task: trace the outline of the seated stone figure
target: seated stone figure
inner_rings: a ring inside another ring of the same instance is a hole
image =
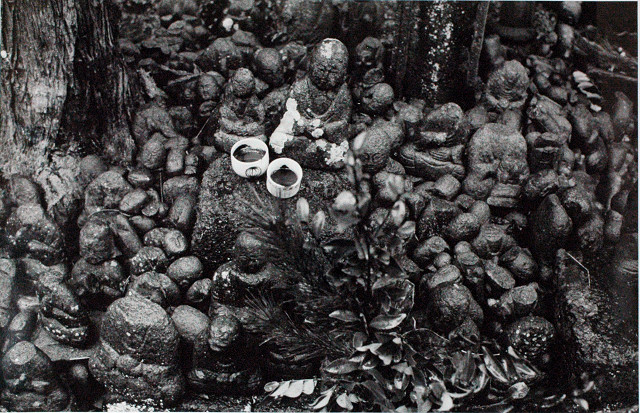
[[[264,132],[264,108],[255,94],[255,79],[251,71],[242,67],[235,72],[228,85],[224,100],[219,110],[219,129],[215,135],[215,145],[221,150],[228,153],[236,142],[247,137],[252,137],[267,141]]]
[[[10,348],[1,360],[1,367],[4,385],[0,395],[0,401],[3,407],[11,411],[57,411],[70,410],[72,400],[68,390],[62,382],[50,358],[43,352],[28,341],[21,341]]]
[[[208,328],[199,334],[194,344],[193,353],[193,361],[194,365],[187,375],[187,380],[190,387],[199,392],[207,394],[224,394],[233,393],[254,394],[259,391],[262,380],[261,370],[251,363],[252,356],[245,342],[245,334],[239,321],[230,313],[223,312],[215,317]]]
[[[48,271],[41,273],[35,284],[37,293],[41,303],[39,315],[43,327],[53,338],[59,342],[80,348],[87,340],[89,333],[89,319],[86,309],[82,307],[78,298],[65,282],[66,275],[54,267],[49,267]]]
[[[465,170],[462,158],[468,131],[464,113],[456,103],[447,103],[427,114],[420,127],[414,142],[408,142],[399,149],[399,160],[410,174],[426,178],[430,180],[435,180],[449,173],[458,179],[464,178]]]
[[[335,39],[325,39],[316,47],[312,53],[308,75],[293,84],[286,105],[287,109],[279,125],[270,138],[270,145],[277,154],[284,154],[296,160],[303,166],[314,169],[341,169],[344,165],[344,158],[348,148],[348,133],[352,107],[352,102],[350,92],[345,82],[348,62],[348,52],[343,43]]]
[[[366,125],[370,125],[376,117],[387,115],[395,97],[393,89],[389,84],[385,83],[384,73],[382,63],[384,48],[383,44],[378,38],[368,37],[356,46],[355,67],[353,78],[353,94],[358,114],[354,116],[354,122],[359,133]]]
[[[466,193],[479,200],[485,200],[490,206],[510,208],[517,206],[523,184],[529,175],[529,167],[527,161],[527,144],[525,138],[518,132],[504,125],[489,123],[478,130],[472,137],[467,148],[469,171],[463,183],[463,187]]]
[[[276,49],[268,48],[264,48],[259,50],[254,54],[253,59],[256,77],[256,88],[258,97],[262,99],[262,104],[265,111],[265,129],[270,135],[276,127],[285,110],[285,105],[289,92],[289,85],[285,83],[284,75],[285,68],[282,56]]]

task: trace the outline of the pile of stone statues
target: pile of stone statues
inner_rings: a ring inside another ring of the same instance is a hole
[[[389,206],[386,182],[396,176],[404,182],[411,219],[417,222],[416,240],[401,261],[418,285],[416,307],[421,325],[445,334],[489,335],[504,342],[543,368],[549,364],[557,334],[552,318],[554,271],[557,252],[563,248],[585,256],[601,253],[623,239],[637,244],[632,211],[637,205],[636,121],[632,101],[620,92],[608,111],[595,109],[570,78],[570,70],[547,55],[508,60],[496,44],[481,99],[466,111],[458,104],[398,100],[384,76],[388,43],[370,36],[351,49],[332,37],[310,44],[291,42],[264,48],[252,33],[237,29],[208,43],[208,30],[187,1],[162,9],[157,23],[125,16],[148,30],[124,30],[120,45],[129,60],[147,73],[149,101],[136,112],[133,131],[139,149],[135,166],[109,166],[95,154],[84,157],[78,181],[85,195],[77,202],[75,226],[64,229],[34,183],[24,176],[10,176],[0,194],[0,222],[3,229],[0,250],[0,327],[3,343],[0,367],[5,384],[0,395],[1,404],[10,410],[63,410],[87,395],[75,393],[70,383],[90,382],[106,393],[105,400],[165,406],[176,405],[185,394],[255,394],[266,379],[313,376],[311,365],[287,365],[254,338],[247,297],[270,288],[282,276],[230,210],[245,186],[258,184],[231,177],[228,153],[235,142],[250,136],[267,142],[275,157],[292,157],[310,172],[300,193],[327,211],[339,186],[349,187],[344,171],[345,157],[354,137],[365,133],[361,153],[378,205]],[[37,346],[46,335],[64,355],[54,362],[47,346]],[[73,349],[86,350],[78,362]]]

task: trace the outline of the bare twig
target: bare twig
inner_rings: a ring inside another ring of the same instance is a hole
[[[591,283],[590,272],[587,267],[586,267],[578,260],[573,256],[570,253],[566,252],[567,255],[575,261],[578,265],[584,269],[587,275],[588,281],[588,285],[590,289],[591,287]]]

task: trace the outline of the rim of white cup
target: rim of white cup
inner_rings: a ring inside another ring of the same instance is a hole
[[[269,152],[267,144],[263,141],[259,139],[255,138],[245,138],[236,142],[232,147],[230,151],[230,155],[234,161],[242,165],[251,165],[256,164],[262,162]],[[257,149],[256,147],[250,144],[257,144],[260,148],[258,149],[264,149],[265,153],[262,158],[254,161],[248,162],[242,161],[235,157],[234,153],[237,148],[243,144],[248,144]]]
[[[266,172],[267,180],[272,184],[277,187],[285,189],[292,188],[300,184],[303,176],[303,172],[301,167],[298,162],[290,158],[279,158],[270,162]],[[289,186],[285,186],[274,181],[271,177],[272,173],[275,172],[276,168],[278,168],[289,163],[292,165],[287,165],[297,176],[297,181],[293,184]]]

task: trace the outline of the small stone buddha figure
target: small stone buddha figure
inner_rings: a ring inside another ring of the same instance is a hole
[[[264,48],[255,52],[253,57],[254,69],[256,76],[256,93],[261,100],[265,110],[265,129],[271,134],[276,127],[285,110],[285,104],[289,94],[289,85],[285,83],[284,75],[285,69],[283,58],[280,52],[272,48]]]
[[[253,62],[254,72],[256,76],[256,87],[258,96],[262,98],[267,93],[273,89],[278,88],[284,84],[284,63],[281,55],[276,49],[270,48],[263,48],[256,51],[253,56]]]
[[[463,161],[463,154],[468,134],[468,129],[462,109],[456,103],[447,103],[426,114],[413,141],[405,143],[399,150],[399,159],[409,174],[425,178],[434,181],[445,175],[450,174],[460,181],[465,175],[465,167]]]
[[[354,79],[353,88],[352,88],[358,114],[354,116],[354,122],[359,132],[366,125],[370,125],[377,118],[385,116],[389,118],[389,110],[395,98],[393,88],[388,84],[384,82],[385,79],[382,64],[384,49],[382,42],[378,38],[366,37],[356,48]]]
[[[270,138],[270,145],[277,154],[284,154],[297,160],[302,166],[314,169],[341,169],[344,165],[344,158],[348,149],[348,136],[352,105],[351,94],[345,81],[348,64],[348,52],[344,44],[336,39],[324,39],[312,52],[308,74],[293,84],[286,105],[287,109],[279,125]]]
[[[384,47],[382,43],[379,39],[372,37],[367,37],[357,45],[355,50],[354,75],[354,96],[358,102],[365,90],[375,85],[384,81],[384,76],[382,62]]]
[[[267,141],[264,132],[264,123],[265,115],[264,108],[255,93],[255,79],[253,74],[249,69],[241,68],[234,73],[228,84],[224,100],[219,110],[219,128],[215,135],[215,143],[218,148],[228,153],[236,142],[247,137],[252,137]]]
[[[504,125],[495,123],[488,123],[479,129],[471,138],[467,146],[468,172],[463,182],[464,192],[478,200],[484,200],[491,206],[503,208],[512,208],[518,205],[522,186],[529,175],[529,167],[527,161],[527,143],[524,137],[518,132]]]
[[[484,102],[489,112],[492,112],[492,122],[504,124],[514,129],[519,130],[522,122],[522,112],[527,96],[527,89],[529,85],[529,77],[526,69],[522,64],[515,60],[511,60],[504,63],[491,72],[487,81],[484,93]]]

